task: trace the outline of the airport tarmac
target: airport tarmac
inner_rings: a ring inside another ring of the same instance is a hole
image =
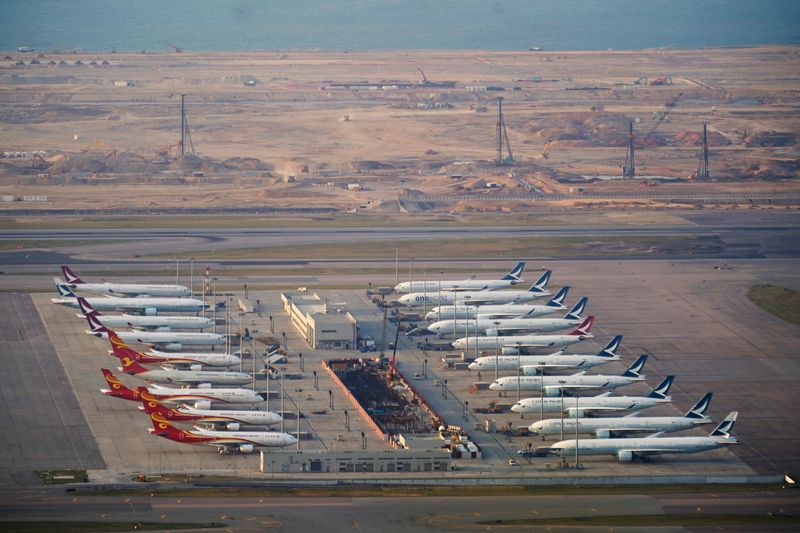
[[[749,285],[764,281],[797,288],[800,279],[792,260],[736,260],[720,271],[714,261],[559,261],[546,264],[554,271],[552,286],[572,285],[570,302],[585,294],[591,297],[587,313],[596,314],[595,339],[575,347],[593,354],[612,334],[625,334],[621,350],[626,362],[598,368],[592,373],[620,373],[637,353],[651,353],[646,372],[649,387],[671,372],[678,376],[671,392],[675,404],[648,410],[647,415],[684,413],[705,391],[715,391],[710,413],[719,420],[732,410],[741,412],[735,430],[741,444],[725,449],[690,455],[672,455],[653,458],[649,463],[619,464],[612,457],[582,458],[582,475],[740,475],[793,473],[798,467],[793,444],[800,435],[800,429],[788,423],[800,402],[794,383],[798,374],[797,355],[798,327],[762,312],[743,295]],[[131,403],[101,395],[97,390],[105,385],[98,369],[102,366],[115,366],[102,341],[83,333],[84,325],[73,310],[50,304],[48,295],[33,295],[36,304],[106,461],[108,472],[95,472],[97,477],[181,471],[197,474],[231,473],[254,474],[258,464],[257,456],[219,456],[209,447],[184,446],[148,435],[148,422]],[[287,334],[290,357],[286,366],[288,374],[300,374],[300,379],[287,381],[286,411],[294,411],[298,400],[305,416],[300,430],[314,435],[312,439],[300,441],[302,449],[359,449],[361,431],[365,431],[370,449],[386,447],[354,412],[320,367],[322,358],[355,357],[354,351],[311,351],[290,324],[281,308],[278,292],[251,291],[250,298],[262,301],[262,316],[244,315],[244,323],[256,337]],[[471,412],[467,421],[463,417],[465,400],[471,410],[496,399],[510,405],[515,399],[513,392],[501,399],[491,391],[468,392],[478,377],[473,373],[438,368],[436,352],[429,352],[429,378],[413,382],[450,424],[462,424],[485,451],[484,460],[459,462],[458,477],[490,472],[514,478],[533,475],[570,476],[576,472],[558,469],[557,458],[537,458],[511,467],[506,462],[530,442],[535,446],[546,443],[528,436],[510,438],[473,429],[491,415],[500,427],[510,422],[515,426],[526,426],[539,418],[537,414],[479,415]],[[344,303],[359,320],[364,334],[380,339],[380,312],[366,297],[363,290],[320,291],[320,296]],[[399,367],[407,376],[420,371],[425,354],[415,348],[417,337],[400,338]],[[648,386],[635,385],[618,390],[620,394],[646,394]],[[350,432],[344,429],[344,409],[350,410]],[[131,387],[140,384],[134,377],[121,376]],[[286,431],[294,431],[296,420],[286,420]],[[274,316],[275,334],[269,332],[269,315]],[[317,370],[319,390],[314,387],[313,370]],[[441,382],[448,380],[447,395],[442,394]],[[390,279],[375,279],[374,284],[391,284]],[[266,390],[266,381],[258,380],[258,389]],[[332,391],[334,407],[331,411],[328,390]],[[245,360],[244,369],[249,371],[252,362]],[[297,353],[303,353],[303,372]]]

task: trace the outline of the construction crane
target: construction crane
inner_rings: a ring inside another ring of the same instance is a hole
[[[196,157],[196,153],[193,144],[189,128],[185,107],[185,101],[186,93],[179,93],[181,100],[181,123],[180,140],[178,143],[178,155],[182,158],[186,156],[188,145],[188,152],[191,157]],[[175,94],[169,94],[167,98],[172,98]]]
[[[167,46],[171,48],[173,48],[176,53],[181,53],[185,50],[183,48],[172,44],[169,44],[168,42]]]
[[[545,144],[544,146],[541,154],[542,158],[546,160],[549,159],[550,144],[551,142],[549,139]]]
[[[502,109],[503,97],[498,97],[498,117],[496,125],[497,153],[497,157],[495,164],[499,166],[512,164],[514,160],[508,137]],[[507,157],[503,158],[503,147],[505,143],[507,153]]]
[[[710,177],[709,168],[709,156],[707,134],[707,124],[703,123],[703,135],[702,150],[700,158],[700,164],[698,168],[691,177],[696,178],[708,179]]]
[[[47,168],[51,165],[38,153],[34,153],[32,161],[32,168],[42,170]]]
[[[426,85],[428,84],[428,80],[424,72],[421,68],[418,67],[415,72],[415,73],[418,72],[420,73],[422,77],[422,81],[421,83],[422,85]]]

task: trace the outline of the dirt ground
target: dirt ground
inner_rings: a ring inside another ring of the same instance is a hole
[[[548,194],[570,194],[580,176],[618,176],[625,161],[628,124],[635,122],[637,175],[652,178],[638,181],[602,180],[585,184],[586,193],[614,195],[657,191],[688,194],[771,192],[796,192],[799,167],[800,47],[761,47],[744,49],[658,50],[627,52],[478,52],[472,51],[173,53],[43,54],[31,65],[32,54],[0,53],[0,155],[21,156],[0,158],[0,194],[8,196],[44,195],[48,202],[0,202],[0,209],[74,208],[97,209],[153,208],[304,207],[395,212],[405,209],[399,198],[456,195],[489,190],[488,194],[525,192],[519,180],[526,180]],[[496,97],[503,96],[508,136],[516,163],[513,167],[496,167]],[[192,143],[200,158],[177,158],[180,136],[180,93],[184,93]],[[698,168],[703,123],[708,123],[712,180],[686,180]],[[473,209],[467,205],[433,203],[425,208],[445,210]],[[663,183],[658,177],[679,178],[677,183]],[[594,205],[571,201],[561,207]],[[344,83],[360,82],[359,87],[341,88]],[[348,184],[358,184],[362,190],[348,190]]]

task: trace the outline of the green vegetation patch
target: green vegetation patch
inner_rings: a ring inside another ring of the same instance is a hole
[[[790,289],[767,284],[759,284],[751,287],[747,293],[747,297],[760,308],[782,319],[795,324],[800,324],[800,291]]]
[[[394,257],[398,245],[402,250],[403,255],[417,258],[436,257],[489,257],[496,258],[549,257],[604,257],[657,256],[682,257],[718,253],[726,247],[718,237],[648,236],[626,236],[614,237],[576,236],[572,237],[535,237],[409,240],[398,243],[394,241],[325,243],[304,245],[287,245],[253,248],[195,251],[176,254],[159,254],[148,257],[166,258],[223,259],[243,259],[265,257],[272,259],[343,259],[357,257],[368,259],[381,259]]]
[[[624,527],[685,526],[716,526],[744,524],[769,526],[783,524],[795,524],[800,523],[800,516],[786,515],[782,514],[776,515],[771,513],[754,515],[742,514],[706,514],[698,512],[690,514],[597,516],[575,517],[564,517],[533,519],[520,519],[481,521],[475,523],[482,525],[525,526],[609,526]]]
[[[36,475],[46,484],[72,483],[79,482],[88,482],[88,475],[86,470],[40,470],[35,471]]]
[[[181,530],[195,530],[207,528],[217,528],[226,527],[226,524],[208,523],[170,523],[140,522],[87,522],[47,521],[0,521],[0,529],[7,532],[22,533],[50,533],[54,532],[65,533],[117,532],[138,531],[146,531],[151,530],[158,531]]]

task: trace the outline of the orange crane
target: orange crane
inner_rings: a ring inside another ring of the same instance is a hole
[[[178,142],[169,144],[162,147],[157,150],[157,155],[161,157],[172,157],[172,149],[181,147],[181,143],[179,140]]]

